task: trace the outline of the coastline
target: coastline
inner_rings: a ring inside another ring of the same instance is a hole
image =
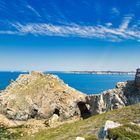
[[[137,73],[134,71],[39,71],[37,72],[50,73],[59,73],[74,74],[90,74],[105,75],[117,75],[115,74],[122,75],[134,75]],[[6,72],[15,73],[13,72],[22,73],[27,73],[32,72],[27,70],[28,71],[17,70],[19,71],[0,71],[0,73],[2,72]]]
[[[74,74],[88,74],[103,75],[135,75],[135,71],[46,71],[43,73],[48,73],[46,72],[53,73],[51,72],[55,73],[59,73]]]

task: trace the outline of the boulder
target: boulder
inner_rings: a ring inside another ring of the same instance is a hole
[[[116,128],[123,125],[120,124],[109,120],[108,119],[103,127],[102,126],[98,134],[98,138],[101,140],[104,140],[106,138],[107,134],[107,130],[110,129]]]
[[[57,114],[53,114],[53,116],[49,119],[49,123],[48,121],[50,127],[54,127],[58,125],[60,121],[59,116]]]

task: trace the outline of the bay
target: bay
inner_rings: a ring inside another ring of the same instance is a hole
[[[91,74],[72,74],[68,73],[54,72],[49,72],[52,74],[56,75],[60,78],[67,84],[72,87],[78,90],[87,94],[93,94],[100,93],[106,90],[114,88],[117,82],[121,82],[129,80],[134,80],[134,75],[119,75],[117,74],[113,75]],[[10,83],[11,80],[15,80],[19,75],[23,73],[24,72],[0,72],[0,90],[4,90]]]

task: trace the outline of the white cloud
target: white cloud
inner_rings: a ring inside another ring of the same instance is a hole
[[[128,27],[129,23],[131,22],[132,18],[133,15],[128,15],[130,16],[126,16],[123,21],[121,25],[120,24],[120,29],[121,31],[125,31]]]
[[[86,26],[74,24],[60,25],[55,25],[43,23],[33,23],[23,24],[19,23],[11,24],[11,25],[14,29],[14,31],[0,31],[0,34],[13,34],[22,35],[29,34],[38,35],[57,36],[70,36],[86,38],[96,38],[103,39],[109,41],[121,41],[127,39],[140,40],[140,30],[136,24],[135,26],[133,25],[130,29],[129,24],[132,20],[132,16],[125,16],[121,24],[118,28],[113,28],[113,27],[112,23],[109,23],[104,26],[103,25],[91,26]]]
[[[13,31],[2,31],[1,29],[0,34],[9,34],[10,35],[19,34],[19,32]]]
[[[107,28],[108,27],[112,26],[112,24],[113,23],[109,22],[107,23],[106,24]]]

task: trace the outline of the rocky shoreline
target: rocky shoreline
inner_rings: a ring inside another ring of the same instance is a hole
[[[140,102],[140,70],[138,69],[135,77],[136,77],[134,81],[129,81],[117,83],[116,87],[115,89],[107,90],[100,94],[96,95],[87,95],[76,90],[72,88],[67,85],[61,80],[56,76],[48,74],[45,74],[37,72],[32,72],[28,74],[23,74],[18,77],[16,81],[12,81],[12,83],[1,93],[0,98],[0,112],[3,117],[9,121],[16,121],[25,122],[31,119],[37,120],[41,120],[45,121],[46,125],[50,126],[54,123],[56,124],[57,121],[61,122],[69,120],[75,120],[75,118],[81,118],[85,119],[93,115],[100,114],[112,110],[120,108]],[[17,123],[17,125],[19,124],[21,123]]]

